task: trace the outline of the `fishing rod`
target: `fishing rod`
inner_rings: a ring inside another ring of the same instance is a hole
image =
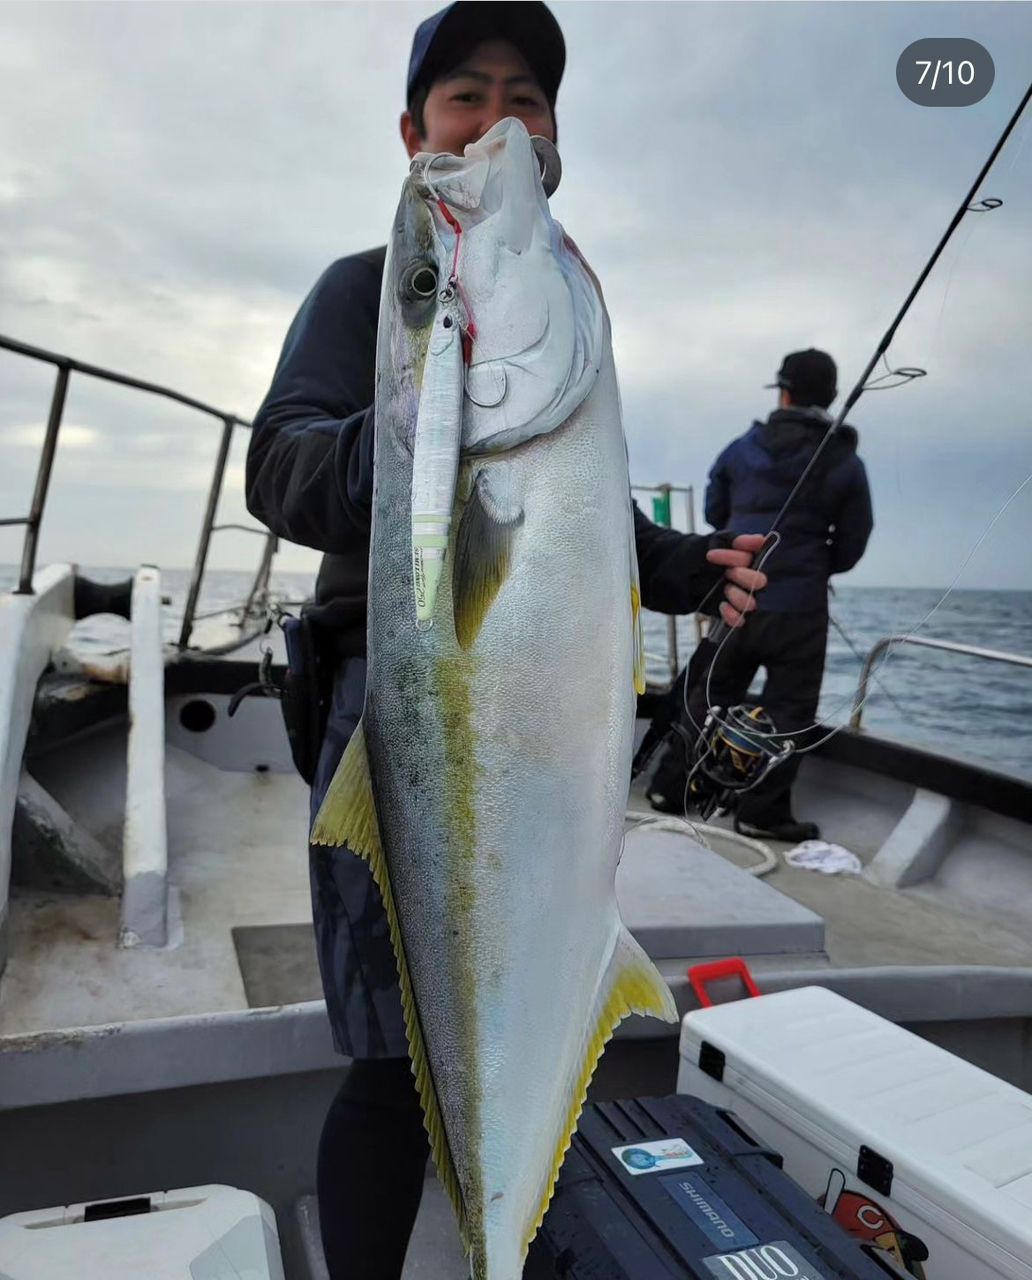
[[[829,621],[845,642],[855,658],[862,664],[864,660],[864,655],[853,642],[849,635],[833,614],[829,613]],[[875,671],[874,677],[885,695],[893,704],[902,717],[906,718],[907,712],[895,696],[881,681]]]
[[[707,813],[728,809],[737,793],[752,789],[791,755],[795,745],[786,735],[769,732],[766,715],[761,722],[744,707],[727,708],[727,720],[710,703],[709,689],[712,667],[734,630],[719,616],[693,655],[678,691],[688,715],[688,692],[697,680],[705,680],[707,715],[696,742],[687,790],[696,806]],[[868,385],[868,379],[890,346],[899,327],[966,213],[991,212],[1002,206],[1003,201],[992,196],[974,203],[978,191],[1032,98],[1031,83],[1019,103],[882,338],[864,370],[823,435],[814,452],[773,521],[754,563],[760,570],[781,539],[777,529],[823,453]],[[677,708],[671,703],[655,717],[632,762],[632,778],[640,774],[670,732]],[[906,381],[924,371],[903,369],[895,371]],[[721,584],[717,582],[699,604],[701,610]]]

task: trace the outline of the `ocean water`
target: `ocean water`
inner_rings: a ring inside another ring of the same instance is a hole
[[[863,726],[870,731],[984,763],[1001,772],[1032,778],[1032,669],[904,644],[892,650],[876,670],[863,712]],[[1032,592],[955,590],[943,600],[941,589],[840,587],[831,599],[832,624],[819,715],[829,733],[848,723],[863,657],[880,638],[907,634],[1032,656]],[[128,646],[128,622],[106,615],[83,620],[73,631],[72,647],[87,656]],[[207,575],[198,610],[200,615],[243,603],[252,579],[247,572],[213,571]],[[162,585],[172,602],[165,610],[165,635],[176,640],[190,580],[187,570],[163,570]],[[650,677],[666,677],[666,618],[645,614]],[[306,574],[273,573],[272,588],[282,600],[303,601],[312,591],[314,578]],[[695,644],[694,619],[678,620],[679,651],[682,663]],[[98,581],[114,581],[131,575],[130,570],[84,568],[83,572]],[[9,589],[17,579],[13,568],[0,566],[0,591]]]
[[[929,747],[946,754],[979,761],[1005,773],[1032,778],[1032,668],[905,644],[891,647],[875,669],[862,712],[862,727],[870,732]],[[848,723],[864,657],[882,637],[913,635],[922,639],[946,641],[1032,657],[1032,592],[955,590],[943,599],[943,589],[840,587],[831,599],[828,649],[818,717],[828,733]],[[646,641],[649,652],[666,654],[666,620],[647,614]],[[695,644],[694,620],[678,620],[679,651],[683,661]],[[665,675],[665,664],[650,661],[650,674]],[[762,690],[762,671],[753,689]]]

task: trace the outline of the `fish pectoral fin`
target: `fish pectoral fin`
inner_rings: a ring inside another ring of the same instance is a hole
[[[646,953],[622,925],[616,945],[598,988],[581,1063],[569,1083],[569,1104],[562,1130],[558,1137],[542,1198],[524,1241],[524,1248],[528,1249],[544,1218],[566,1153],[569,1147],[585,1102],[590,1081],[606,1044],[621,1021],[630,1014],[653,1015],[670,1022],[677,1022],[678,1015],[673,996],[664,980]]]
[[[493,495],[487,476],[481,471],[477,476],[463,511],[456,540],[456,550],[452,581],[453,602],[456,636],[463,650],[471,648],[498,593],[509,574],[515,536],[524,519],[522,508],[507,495],[502,503]]]
[[[349,741],[313,825],[311,840],[313,844],[344,845],[367,861],[383,902],[399,974],[402,1005],[412,1066],[437,1173],[452,1202],[467,1253],[470,1246],[465,1208],[435,1087],[421,1027],[389,872],[380,836],[363,724],[361,720]]]

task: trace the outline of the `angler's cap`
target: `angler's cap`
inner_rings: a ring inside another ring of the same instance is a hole
[[[458,46],[474,44],[491,39],[507,39],[521,52],[553,108],[565,66],[565,42],[558,22],[545,3],[513,2],[478,3],[473,0],[461,0],[442,9],[421,23],[414,36],[407,78],[407,104],[410,108],[416,89],[430,86],[447,64],[448,55]]]
[[[826,409],[835,398],[837,391],[837,367],[831,356],[820,350],[810,348],[785,355],[774,384],[767,384],[768,389],[777,388],[789,391],[794,401],[803,405],[814,404]]]

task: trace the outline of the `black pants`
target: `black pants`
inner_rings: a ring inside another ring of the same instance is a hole
[[[681,725],[687,725],[687,737],[693,741],[705,719],[707,704],[726,708],[744,702],[759,667],[765,668],[766,680],[758,701],[771,717],[778,731],[793,734],[796,748],[807,746],[814,738],[813,732],[805,733],[815,721],[824,669],[828,621],[827,611],[821,610],[797,613],[756,612],[726,640],[710,669],[708,700],[706,678],[695,681],[688,693],[689,720],[681,712]],[[801,762],[796,754],[785,763],[777,766],[763,783],[742,795],[737,812],[742,820],[758,826],[791,820],[791,787]],[[685,748],[677,737],[658,766],[650,788],[672,798],[682,796],[686,777]]]
[[[320,1140],[317,1169],[317,1189],[321,1235],[330,1280],[399,1280],[421,1199],[429,1150],[409,1058],[355,1059],[329,1109]]]

